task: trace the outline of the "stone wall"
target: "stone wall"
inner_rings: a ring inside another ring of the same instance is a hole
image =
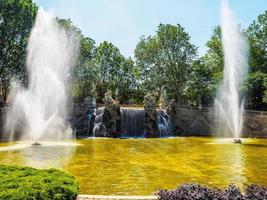
[[[88,107],[87,105],[83,103],[78,103],[80,104],[74,103],[76,104],[69,105],[68,108],[70,114],[68,120],[76,136],[81,137],[88,137],[89,135],[89,129],[90,124],[88,114]]]
[[[216,116],[213,108],[200,108],[184,106],[178,106],[177,108],[174,127],[174,134],[178,136],[210,136],[215,135],[218,122],[216,120]],[[244,116],[244,124],[242,133],[244,137],[262,137],[267,138],[267,111],[260,111],[246,110]],[[72,127],[76,132],[77,136],[82,137],[88,137],[89,135],[88,131],[90,125],[88,119],[88,107],[84,104],[74,104],[69,106],[69,109],[71,114],[69,120]],[[5,135],[3,134],[4,118],[5,113],[7,108],[2,107],[0,110],[0,131],[1,129],[0,138],[5,140]]]
[[[218,121],[216,120],[216,116],[215,112],[213,108],[200,108],[184,106],[178,106],[177,111],[175,123],[175,131],[176,135],[191,136],[210,136],[215,135],[218,124]],[[258,111],[246,110],[244,114],[244,124],[242,132],[242,137],[267,137],[267,111]]]

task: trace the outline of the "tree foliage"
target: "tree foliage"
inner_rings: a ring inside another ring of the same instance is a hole
[[[57,22],[71,33],[74,33],[80,42],[80,50],[77,56],[77,63],[69,73],[72,84],[72,94],[77,100],[81,101],[90,94],[90,92],[95,86],[98,94],[96,99],[100,102],[107,90],[112,90],[122,104],[131,102],[142,103],[143,96],[149,92],[159,92],[163,85],[167,90],[167,95],[169,99],[174,98],[178,101],[184,103],[190,103],[194,105],[212,105],[218,88],[223,78],[223,52],[220,26],[216,26],[213,31],[212,36],[206,44],[207,48],[206,54],[200,57],[197,56],[197,47],[190,42],[190,36],[181,25],[160,24],[157,29],[154,35],[146,37],[142,36],[136,46],[134,54],[134,59],[124,57],[116,46],[110,42],[106,41],[96,44],[94,40],[84,35],[80,29],[72,23],[71,19],[62,19],[56,18]],[[7,96],[12,78],[14,77],[23,83],[27,83],[25,62],[27,41],[35,18],[38,7],[30,0],[0,0],[0,91],[4,101]],[[247,94],[246,101],[246,106],[251,108],[260,109],[266,108],[267,102],[267,10],[250,25],[246,32],[250,48],[249,59],[250,71],[241,89]]]
[[[79,54],[77,59],[76,64],[70,73],[72,81],[72,90],[73,96],[79,100],[80,100],[86,97],[93,88],[93,84],[98,80],[98,71],[93,62],[96,47],[95,46],[95,41],[92,39],[83,35],[81,30],[73,24],[73,22],[69,19],[61,19],[57,18],[57,21],[62,27],[75,36],[80,43],[79,48]]]
[[[13,77],[24,82],[26,81],[26,68],[25,63],[26,51],[26,47],[30,32],[33,25],[37,10],[37,6],[30,0],[1,0],[0,3],[0,67],[0,82],[1,94],[4,100],[6,100],[8,93],[11,80]]]
[[[119,100],[123,103],[127,103],[134,96],[137,84],[138,76],[138,70],[135,66],[134,61],[130,58],[126,58],[120,53],[119,49],[109,42],[105,41],[96,48],[96,52],[94,60],[95,65],[96,65],[100,72],[98,85],[98,89],[99,97],[102,98],[107,89],[111,89],[114,93],[118,92],[118,96]]]
[[[137,64],[140,68],[142,72],[143,82],[144,86],[147,91],[159,90],[161,86],[165,85],[170,98],[171,97],[181,100],[184,95],[191,68],[193,62],[196,57],[197,49],[194,45],[190,43],[190,35],[186,32],[182,26],[178,24],[175,26],[168,24],[160,24],[156,32],[156,36],[150,36],[146,38],[142,37],[140,41],[137,45],[135,51],[135,55]]]
[[[267,10],[263,14],[259,15],[257,19],[250,25],[247,31],[248,39],[250,47],[249,62],[251,69],[251,71],[247,79],[246,83],[246,90],[248,94],[248,105],[253,108],[260,109],[266,107],[267,103]]]
[[[195,101],[195,104],[202,104],[206,106],[210,106],[213,104],[216,93],[217,90],[223,77],[223,67],[224,63],[223,58],[223,52],[221,36],[221,30],[220,26],[216,26],[213,30],[213,34],[206,44],[207,48],[208,48],[206,54],[200,58],[197,62],[194,63],[192,72],[190,80],[191,84],[189,86],[189,97],[191,97],[191,101]]]
[[[216,92],[217,82],[215,78],[214,80],[214,69],[212,65],[207,65],[205,62],[204,58],[200,58],[202,59],[197,60],[192,64],[192,68],[186,90],[186,97],[190,102],[193,105],[197,106],[202,105],[207,106],[211,106]]]

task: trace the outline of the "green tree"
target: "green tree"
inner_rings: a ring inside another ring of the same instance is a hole
[[[104,83],[117,83],[119,77],[117,76],[120,72],[122,63],[123,63],[124,59],[123,55],[120,53],[119,49],[112,44],[112,43],[105,41],[104,41],[97,47],[96,52],[95,59],[96,63],[99,67],[100,71],[101,82]]]
[[[207,65],[204,60],[204,58],[203,58],[196,60],[192,65],[192,69],[187,86],[186,91],[186,96],[190,101],[193,105],[200,105],[209,106],[213,104],[213,100],[216,92],[217,81],[214,77],[214,70],[212,66],[213,65]]]
[[[72,19],[68,19],[60,18],[56,17],[56,20],[59,25],[63,28],[69,32],[67,33],[74,34],[76,35],[74,36],[78,38],[76,39],[82,39],[84,37],[81,30],[76,26],[75,26],[71,20]]]
[[[120,53],[119,49],[109,42],[103,41],[96,49],[95,54],[93,60],[96,70],[97,68],[99,73],[97,85],[98,95],[98,100],[100,103],[104,94],[108,89],[112,90],[115,96],[116,91],[118,92],[117,96],[119,101],[122,103],[128,103],[132,99],[136,99],[139,95],[138,82],[140,78],[140,72],[139,68],[135,64],[135,63],[130,57],[126,58]]]
[[[167,93],[170,98],[176,98],[179,102],[183,97],[190,72],[192,63],[196,57],[197,48],[192,44],[190,42],[190,38],[189,34],[185,32],[184,28],[179,24],[175,26],[168,24],[160,24],[156,32],[156,36],[142,37],[137,45],[135,51],[135,56],[137,64],[142,71],[143,84],[146,91],[152,91],[159,90],[161,86],[166,85]]]
[[[249,58],[250,56],[249,62],[251,69],[252,72],[256,71],[260,71],[266,73],[267,73],[267,11],[264,12],[264,13],[258,16],[257,20],[253,21],[253,22],[248,28],[247,33],[250,46],[250,53]]]
[[[264,101],[267,96],[266,95],[267,89],[266,91],[267,85],[267,74],[259,71],[255,71],[257,72],[253,72],[248,75],[245,81],[244,87],[243,88],[247,95],[246,96],[246,106],[254,109],[258,109],[262,108],[263,104]]]
[[[73,93],[74,97],[77,97],[78,99],[82,99],[89,95],[90,91],[92,90],[94,86],[99,80],[100,73],[98,67],[95,63],[94,56],[96,47],[95,46],[95,42],[91,38],[87,38],[83,37],[80,42],[80,51],[76,66],[74,67],[72,71]]]
[[[212,105],[216,96],[216,92],[222,80],[223,76],[223,68],[224,64],[223,55],[223,51],[221,35],[221,30],[220,26],[216,26],[213,30],[213,33],[210,39],[206,44],[208,49],[205,55],[198,60],[193,63],[192,68],[190,75],[190,78],[186,92],[187,97],[189,98],[191,102],[196,105],[200,103],[204,105]]]
[[[70,73],[71,74],[72,84],[72,92],[74,97],[81,101],[86,97],[89,95],[89,91],[93,89],[93,85],[94,83],[95,85],[99,78],[99,71],[97,67],[94,62],[95,51],[96,49],[94,40],[83,35],[81,30],[73,24],[73,22],[69,19],[61,19],[57,18],[57,22],[65,29],[69,31],[70,34],[74,34],[75,37],[80,41],[79,50],[79,54],[77,59],[76,64]]]
[[[119,78],[118,74],[120,74],[120,69],[124,60],[124,58],[117,47],[115,47],[112,43],[105,41],[104,40],[96,49],[95,57],[94,59],[94,63],[99,70],[99,81],[97,85],[98,99],[99,103],[108,89],[112,90],[114,95],[116,89],[118,86]]]
[[[263,14],[259,15],[257,19],[250,25],[247,31],[248,39],[250,47],[249,60],[250,69],[251,71],[247,79],[246,83],[246,90],[248,94],[247,101],[247,105],[252,108],[261,109],[265,107],[266,109],[267,97],[267,84],[266,80],[267,74],[267,10]]]
[[[119,71],[116,72],[119,73],[115,76],[117,77],[116,86],[119,90],[119,96],[118,96],[121,103],[127,103],[131,100],[135,102],[138,102],[138,96],[140,99],[140,95],[142,96],[141,99],[143,99],[143,97],[142,93],[138,88],[139,84],[138,82],[140,78],[140,71],[139,69],[135,64],[131,57],[128,58],[123,60]]]
[[[0,3],[0,67],[0,85],[1,95],[4,101],[6,100],[9,90],[11,80],[13,77],[24,82],[26,81],[26,68],[25,63],[26,51],[26,47],[30,32],[34,22],[37,10],[37,6],[30,0],[1,0]]]
[[[214,83],[216,85],[212,85],[216,88],[213,89],[217,89],[218,86],[223,77],[224,57],[223,52],[222,39],[222,35],[220,26],[216,26],[213,30],[213,33],[210,39],[206,44],[206,45],[208,49],[206,54],[205,54],[203,58],[206,66],[207,66],[210,68],[213,75]]]

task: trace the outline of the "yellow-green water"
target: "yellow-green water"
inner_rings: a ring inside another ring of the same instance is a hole
[[[87,194],[120,195],[149,195],[161,188],[171,189],[183,183],[202,183],[211,186],[224,187],[231,183],[234,183],[242,188],[246,184],[254,183],[267,185],[267,139],[243,139],[243,144],[233,144],[232,140],[224,139],[202,138],[191,137],[189,138],[147,139],[100,139],[78,140],[79,146],[57,145],[37,147],[29,146],[25,148],[17,149],[10,151],[1,151],[1,147],[12,145],[8,143],[0,143],[0,164],[9,164],[26,165],[40,168],[55,167],[63,169],[76,177],[80,184],[80,193]]]

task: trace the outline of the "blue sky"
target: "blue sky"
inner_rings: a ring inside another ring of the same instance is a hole
[[[159,23],[181,24],[191,36],[191,42],[199,47],[199,55],[203,55],[206,50],[205,44],[210,37],[214,26],[220,24],[220,0],[34,0],[38,6],[58,17],[69,18],[82,30],[85,35],[95,40],[97,44],[105,40],[110,41],[120,49],[122,54],[126,56],[133,56],[135,47],[141,35],[149,36],[154,34]],[[248,27],[250,23],[257,18],[257,16],[267,10],[267,0],[230,0],[230,5],[235,14],[237,21],[244,28]]]

